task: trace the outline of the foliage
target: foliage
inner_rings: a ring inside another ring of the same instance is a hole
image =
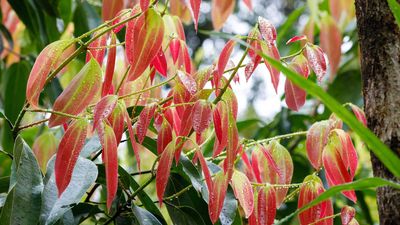
[[[292,12],[277,30],[271,21],[261,16],[251,22],[247,35],[234,35],[224,32],[230,17],[237,16],[244,5],[248,13],[256,12],[257,1],[214,0],[210,2],[198,0],[183,1],[173,0],[163,2],[142,0],[127,5],[124,1],[71,1],[2,0],[0,49],[1,55],[1,93],[0,116],[1,137],[0,198],[0,224],[254,224],[334,224],[373,224],[376,212],[369,204],[375,200],[370,189],[382,186],[400,188],[399,184],[371,177],[366,147],[373,151],[393,174],[400,176],[400,159],[369,130],[360,102],[360,78],[352,1],[308,0],[307,4]],[[286,104],[271,121],[264,122],[259,116],[239,116],[240,104],[235,87],[251,82],[262,69],[266,74],[276,95],[283,93],[282,101]],[[192,48],[189,34],[194,32],[200,37],[228,39],[212,62],[201,56],[202,48]],[[297,30],[299,17],[306,13],[307,20],[303,29]],[[397,2],[389,2],[397,19]],[[211,16],[203,13],[204,6],[211,7]],[[211,24],[215,30],[206,30]]]

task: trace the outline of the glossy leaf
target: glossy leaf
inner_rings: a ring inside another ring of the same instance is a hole
[[[108,37],[108,33],[102,35],[94,41],[89,44],[88,49],[89,49],[86,55],[86,63],[88,62],[93,58],[98,62],[101,67],[102,65],[106,49],[104,46],[106,46]],[[97,36],[98,33],[103,32],[101,31],[93,33],[93,36]]]
[[[116,16],[119,11],[123,9],[124,3],[124,1],[122,0],[103,0],[102,5],[102,17],[103,21],[106,21],[111,19]]]
[[[195,95],[196,94],[198,90],[197,88],[197,84],[193,77],[192,77],[188,74],[182,71],[178,70],[177,73],[179,78],[181,82],[185,88],[191,95]]]
[[[179,55],[181,46],[180,41],[179,39],[172,39],[170,42],[169,47],[173,61],[174,61],[175,64],[177,60]]]
[[[197,157],[199,160],[201,167],[206,183],[209,193],[211,192],[212,188],[212,182],[211,175],[209,169],[207,165],[207,163],[200,149],[197,149],[196,153]]]
[[[200,9],[200,7],[202,0],[190,0],[190,9],[194,23],[195,29],[197,33],[198,27],[198,21]]]
[[[149,9],[143,14],[137,18],[127,23],[127,30],[125,38],[126,42],[126,53],[128,62],[131,64],[131,67],[129,75],[128,80],[132,81],[137,79],[146,69],[160,50],[162,43],[164,32],[164,24],[160,15],[152,9]]]
[[[93,99],[100,91],[101,86],[102,72],[99,64],[93,59],[88,62],[74,78],[67,87],[56,100],[53,107],[53,110],[69,114],[76,115],[80,113],[90,104]],[[67,122],[71,118],[60,116],[61,115],[52,114],[49,121],[49,127],[53,127]]]
[[[113,128],[117,143],[120,143],[121,139],[124,132],[124,125],[126,108],[124,102],[120,100],[121,101],[117,101],[117,103],[114,109],[108,118],[108,122],[109,121],[112,128]]]
[[[307,44],[305,50],[305,54],[310,66],[317,76],[318,80],[321,81],[323,77],[324,77],[326,73],[327,67],[325,56],[323,50],[319,47],[315,45],[309,44]]]
[[[139,116],[136,126],[136,133],[138,140],[138,142],[141,144],[143,142],[144,138],[145,137],[152,118],[154,117],[155,111],[157,107],[157,105],[156,104],[152,104],[143,108],[143,109]]]
[[[347,225],[354,219],[355,215],[356,212],[354,208],[349,206],[344,206],[341,210],[341,217],[342,225]]]
[[[101,96],[103,97],[108,94],[109,94],[111,89],[112,89],[112,84],[114,73],[116,57],[116,45],[115,47],[116,41],[116,36],[113,32],[111,35],[111,40],[110,45],[114,45],[113,47],[109,48],[108,52],[106,69],[104,82],[103,83],[102,90],[102,94]]]
[[[224,47],[221,52],[218,60],[217,75],[219,76],[215,76],[214,79],[214,83],[215,87],[218,87],[218,83],[223,75],[231,55],[234,47],[236,43],[237,42],[233,40],[229,40]]]
[[[102,158],[105,165],[106,170],[107,196],[107,208],[110,209],[112,202],[116,196],[118,185],[118,167],[117,148],[118,144],[117,144],[113,129],[106,123],[104,122],[97,128],[101,144],[103,149]]]
[[[55,166],[55,177],[56,183],[58,190],[58,196],[60,197],[69,184],[71,180],[72,174],[74,168],[78,157],[81,150],[84,145],[88,130],[89,122],[85,119],[79,119],[72,123],[68,128],[62,139],[61,139],[56,157]]]
[[[298,207],[300,208],[312,201],[320,195],[325,191],[322,184],[321,180],[317,176],[313,175],[309,175],[304,179],[303,183],[300,188],[299,198],[298,203]],[[325,201],[320,203],[306,210],[302,211],[299,215],[300,225],[307,225],[315,222],[325,217],[330,216],[333,214],[332,204],[330,200]],[[331,217],[330,219],[326,219],[314,224],[321,225],[333,225],[333,220]]]
[[[233,12],[235,4],[235,0],[212,0],[211,13],[212,22],[213,26],[216,31],[220,30],[225,22],[228,18],[231,13]]]
[[[54,42],[49,45],[41,51],[37,58],[29,76],[26,92],[27,100],[33,108],[38,108],[38,102],[40,94],[44,87],[46,80],[47,76],[49,75],[50,71],[54,70],[57,63],[64,50],[74,42],[74,40],[61,40]]]
[[[257,224],[262,225],[271,225],[274,223],[274,219],[276,214],[276,196],[275,189],[271,186],[266,186],[262,188],[261,188],[258,193],[256,220],[257,220]]]
[[[167,62],[164,53],[161,48],[157,54],[153,59],[151,63],[162,76],[167,77]]]
[[[163,121],[161,125],[160,129],[158,133],[157,140],[157,153],[160,154],[161,154],[168,145],[173,139],[173,131],[171,126],[167,119],[163,118]]]
[[[295,36],[289,39],[286,43],[286,45],[296,42],[303,40],[307,40],[307,36],[305,35],[301,35],[299,36]]]
[[[336,127],[333,126],[333,121],[331,120],[323,120],[325,121],[320,121],[313,124],[310,128],[307,133],[306,144],[307,155],[310,162],[315,169],[317,169],[321,168],[322,164],[322,152],[328,141],[328,136],[331,130],[332,130]]]
[[[140,0],[140,7],[143,12],[147,10],[148,9],[150,4],[150,0]]]
[[[232,186],[235,196],[238,200],[244,211],[245,217],[248,218],[253,212],[254,202],[253,189],[251,184],[249,180],[246,175],[240,172],[235,170],[233,174],[231,182]],[[274,202],[274,206],[275,208],[275,204]]]
[[[305,104],[306,98],[306,93],[305,91],[294,84],[288,79],[286,79],[285,84],[285,101],[289,108],[295,111],[297,111]],[[310,72],[308,66],[307,59],[302,55],[301,55],[294,57],[290,65],[290,68],[297,72],[297,73],[302,75],[306,78],[308,77]]]
[[[137,206],[133,206],[132,209],[132,211],[137,220],[139,225],[161,225],[161,222],[152,214],[148,211]]]
[[[350,104],[350,106],[357,119],[367,127],[367,121],[364,111],[357,106],[353,104]]]
[[[156,186],[157,196],[161,207],[163,201],[162,201],[167,183],[168,183],[168,179],[170,174],[170,171],[172,164],[174,156],[175,148],[175,142],[170,142],[164,150],[161,155],[158,165],[156,175]]]
[[[220,215],[222,210],[225,197],[228,185],[228,179],[227,174],[222,173],[224,172],[220,172],[216,174],[212,183],[212,188],[210,193],[209,194],[209,215],[211,220],[213,224],[216,223]]]
[[[93,112],[94,112],[93,125],[93,130],[97,128],[97,127],[101,121],[109,116],[113,111],[116,105],[118,100],[118,96],[116,95],[108,95],[104,97],[95,105]]]
[[[200,134],[209,127],[212,117],[212,111],[211,104],[204,100],[199,100],[194,104],[193,113],[193,118],[192,122],[193,124],[193,128],[195,132]]]
[[[280,55],[278,50],[275,44],[270,42],[261,42],[261,48],[263,53],[277,60],[280,60]],[[271,81],[276,92],[277,94],[278,88],[280,77],[280,71],[271,66],[268,62],[269,61],[264,60],[264,64],[265,64],[269,72],[271,77]]]
[[[272,23],[266,19],[262,17],[258,17],[258,26],[261,34],[264,40],[270,43],[272,43],[276,40],[277,34],[276,29]]]
[[[330,66],[331,75],[335,75],[340,63],[341,55],[341,50],[342,38],[341,33],[333,18],[328,15],[326,15],[321,18],[320,43],[321,47],[327,55],[329,60]]]
[[[329,140],[323,151],[322,159],[323,163],[325,169],[328,183],[332,186],[351,182],[354,177],[358,162],[357,154],[352,142],[350,136],[342,130],[336,129],[331,131],[329,136]],[[347,191],[342,193],[354,202],[358,201],[354,191]]]
[[[56,153],[58,145],[58,141],[53,134],[53,133],[49,132],[45,132],[35,139],[32,149],[37,159],[41,169],[43,173],[45,173],[47,164],[52,155]]]

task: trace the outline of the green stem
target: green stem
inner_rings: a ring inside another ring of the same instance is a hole
[[[254,141],[247,142],[245,145],[245,147],[248,147],[259,144],[267,143],[273,140],[277,140],[289,138],[296,136],[307,135],[307,131],[301,131],[297,132],[287,134],[281,135],[280,135],[265,139]]]
[[[25,126],[20,126],[16,131],[18,132],[24,129],[29,128],[34,126],[39,125],[43,123],[48,121],[50,119],[43,119],[38,121],[37,121],[30,124],[24,125]]]
[[[322,218],[314,222],[309,224],[309,225],[313,225],[325,220],[329,219],[334,218],[341,215],[341,213],[338,213],[336,214]]]
[[[30,109],[32,110],[28,110],[26,111],[32,112],[36,112],[49,113],[57,115],[71,118],[76,119],[81,119],[82,117],[77,116],[70,114],[65,113],[57,111],[48,110],[40,109]]]

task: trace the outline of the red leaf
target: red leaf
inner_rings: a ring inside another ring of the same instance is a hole
[[[178,39],[172,39],[170,42],[169,47],[173,61],[174,61],[175,64],[177,60],[180,52],[180,46],[181,48],[180,40]]]
[[[161,207],[163,200],[162,202],[163,197],[170,173],[170,168],[171,168],[175,150],[175,142],[170,142],[162,153],[158,164],[156,176],[156,184],[157,196]]]
[[[301,88],[294,84],[288,79],[286,79],[285,84],[285,101],[289,108],[295,111],[297,111],[305,104],[306,98],[306,94],[305,90],[301,89]],[[307,61],[307,59],[302,55],[301,55],[294,57],[290,65],[290,68],[300,74],[306,78],[309,76],[309,69]]]
[[[73,122],[72,124],[65,133],[59,145],[58,151],[56,155],[55,168],[55,178],[58,191],[58,196],[62,196],[61,195],[67,187],[71,180],[73,170],[80,152],[84,145],[87,134],[89,122],[85,119],[80,119]]]
[[[271,22],[266,19],[262,17],[258,17],[258,26],[263,39],[270,43],[272,43],[276,40],[277,34],[276,30],[274,26]]]
[[[148,127],[149,127],[151,120],[154,116],[157,105],[156,104],[152,104],[143,108],[143,109],[139,116],[136,126],[136,134],[138,138],[138,142],[141,144],[143,141],[146,135]]]
[[[327,68],[326,61],[324,54],[324,53],[320,47],[308,43],[306,46],[305,50],[304,50],[310,66],[313,70],[317,76],[318,80],[321,81],[324,76],[325,76]]]
[[[56,111],[74,115],[76,115],[82,112],[100,92],[101,85],[102,73],[100,66],[96,61],[92,59],[88,62],[74,78],[66,88],[56,100],[53,107],[53,110]],[[70,118],[54,114],[52,114],[49,120],[49,127],[53,127],[67,122]]]
[[[158,133],[157,142],[157,153],[160,154],[163,152],[166,147],[173,139],[173,133],[170,123],[166,120],[168,119],[163,118],[163,121],[161,125],[160,129]]]
[[[62,40],[51,43],[47,46],[40,52],[30,73],[27,84],[26,93],[27,100],[33,108],[38,108],[38,102],[40,94],[43,89],[46,82],[46,79],[50,72],[50,71],[54,70],[57,63],[64,50],[71,44],[75,41],[72,40]]]
[[[106,49],[105,47],[107,43],[108,35],[108,33],[106,33],[104,34],[91,43],[89,44],[88,49],[89,49],[86,55],[86,63],[90,61],[91,58],[94,58],[99,64],[101,67],[103,61]],[[93,35],[94,36],[95,36],[99,33],[95,32]]]
[[[271,186],[266,186],[261,189],[258,193],[257,209],[257,224],[262,225],[271,225],[274,223],[274,219],[276,214],[276,196],[275,189]]]
[[[217,31],[221,29],[228,18],[230,14],[232,14],[235,4],[235,0],[212,0],[211,12],[211,16],[214,29],[215,30]]]
[[[279,61],[280,60],[280,56],[277,48],[275,44],[268,42],[261,42],[261,46],[263,53],[272,58]],[[280,71],[271,66],[267,61],[268,60],[264,60],[264,64],[265,64],[271,76],[271,80],[275,90],[277,93],[278,85],[279,85]]]
[[[227,136],[228,140],[227,139],[226,154],[226,158],[224,163],[226,163],[226,167],[224,167],[224,171],[228,174],[228,180],[230,180],[233,174],[234,163],[236,158],[238,146],[239,146],[239,137],[238,130],[236,124],[236,120],[234,119],[232,114],[228,114],[228,126],[226,131],[228,132]]]
[[[350,106],[357,119],[365,125],[363,126],[367,126],[367,122],[366,117],[364,111],[357,106],[353,104],[350,104]]]
[[[202,0],[190,0],[190,9],[194,23],[196,32],[197,32],[198,26],[198,22],[200,7]]]
[[[117,13],[117,17],[118,17],[117,19],[113,20],[112,25],[113,25],[117,24],[126,19],[130,16],[132,16],[128,13],[129,9],[123,9]],[[114,34],[115,33],[118,33],[121,29],[125,27],[125,24],[121,24],[123,25],[120,25],[113,29]],[[136,12],[134,13],[138,13],[138,11],[135,11],[135,7],[134,9],[132,9]],[[104,7],[104,4],[103,5]],[[122,15],[123,14],[125,15]]]
[[[249,180],[246,176],[246,175],[238,171],[234,171],[231,182],[234,192],[235,196],[238,200],[243,209],[246,218],[247,218],[251,215],[253,211],[254,203],[253,189],[251,184]],[[275,207],[275,202],[274,205]]]
[[[250,11],[254,10],[253,9],[252,2],[252,0],[243,0],[244,4],[247,6]]]
[[[229,114],[229,109],[226,103],[225,103],[221,101],[219,102],[218,102],[215,109],[213,113],[213,116],[214,126],[217,138],[216,141],[218,141],[219,146],[221,150],[218,150],[214,148],[213,157],[215,157],[221,151],[224,149],[228,142],[228,138],[226,134],[229,124],[229,117],[228,112]]]
[[[201,167],[203,172],[206,183],[209,193],[211,192],[212,186],[212,181],[209,169],[207,165],[207,163],[200,149],[199,148],[196,152],[196,156],[197,156],[200,162]]]
[[[333,19],[327,14],[321,18],[321,22],[320,39],[320,43],[321,47],[327,55],[330,63],[330,67],[331,75],[335,75],[340,63],[342,38],[341,33],[338,27]]]
[[[341,211],[341,217],[342,225],[348,225],[350,222],[355,216],[356,211],[355,210],[353,207],[348,206],[344,206]]]
[[[140,5],[141,9],[143,12],[147,10],[148,9],[150,4],[150,0],[140,0]]]
[[[209,194],[209,208],[208,208],[211,221],[213,224],[217,221],[222,210],[228,184],[228,179],[227,174],[222,173],[224,172],[220,172],[216,174],[212,184],[212,188],[210,193]]]
[[[305,35],[301,35],[299,36],[295,36],[290,39],[286,42],[286,45],[296,42],[303,40],[307,40],[307,36]]]
[[[121,99],[121,101],[118,101],[114,109],[111,114],[108,118],[108,120],[110,123],[114,131],[117,143],[120,143],[122,136],[124,132],[124,126],[125,114],[126,108],[124,103]]]
[[[226,44],[221,52],[218,60],[217,75],[214,79],[215,84],[213,84],[217,87],[218,87],[218,83],[221,78],[223,75],[228,62],[234,47],[236,43],[237,42],[233,40],[229,40]]]
[[[98,127],[98,125],[100,121],[106,118],[111,114],[115,107],[117,103],[118,97],[117,95],[108,95],[104,97],[96,104],[95,108],[94,106],[93,130]]]
[[[248,53],[251,59],[251,62],[250,62],[246,65],[245,70],[246,82],[250,78],[254,71],[257,67],[261,61],[262,57],[257,53],[262,51],[260,41],[262,37],[258,29],[254,28],[253,31],[252,29],[248,35],[250,37],[247,39],[247,43],[251,46]]]
[[[160,15],[152,9],[148,9],[146,12],[134,20],[130,21],[127,25],[127,29],[125,38],[126,42],[126,53],[128,61],[131,65],[131,67],[128,80],[132,81],[137,79],[146,69],[160,50],[162,43],[164,32],[164,23]]]
[[[329,136],[328,143],[325,147],[322,154],[323,165],[324,165],[326,172],[327,179],[330,186],[333,186],[351,182],[353,180],[356,168],[358,163],[358,159],[356,151],[352,143],[349,135],[342,130],[336,129],[331,131]],[[351,191],[344,191],[343,194],[355,203],[357,200],[354,190]]]
[[[167,77],[167,64],[165,56],[161,48],[154,58],[151,63],[162,76]]]
[[[197,84],[195,80],[188,74],[182,71],[178,70],[177,73],[180,80],[183,85],[186,89],[191,95],[195,95],[196,94],[198,90],[197,88]]]
[[[103,0],[102,5],[102,17],[103,21],[106,21],[111,19],[116,16],[119,11],[123,9],[124,3],[124,1],[122,0]]]
[[[322,220],[316,223],[315,222],[323,218],[333,215],[333,211],[332,204],[331,200],[327,200],[303,211],[299,215],[299,220],[301,225],[307,225],[311,224],[322,225],[333,225],[333,219],[331,218]],[[299,197],[298,202],[298,207],[299,209],[306,205],[320,195],[325,191],[322,184],[320,178],[314,175],[309,175],[304,179],[303,183],[300,187]]]
[[[322,164],[322,153],[324,148],[328,141],[328,136],[332,129],[335,129],[332,125],[333,120],[325,120],[323,121],[317,122],[313,124],[310,128],[307,133],[306,144],[307,155],[310,162],[315,169],[317,169],[321,168]]]
[[[49,132],[45,132],[35,139],[35,140],[33,144],[32,149],[36,157],[41,169],[43,173],[46,173],[46,170],[47,164],[51,157],[56,153],[59,142],[58,141],[51,131],[47,131]]]
[[[193,124],[193,128],[195,132],[200,134],[201,133],[206,129],[209,127],[212,117],[212,109],[210,103],[204,100],[200,100],[195,103],[193,110],[193,121],[192,119]]]
[[[103,149],[102,158],[105,165],[106,178],[107,188],[107,208],[110,210],[112,202],[115,198],[118,186],[118,167],[117,148],[118,144],[117,144],[113,129],[105,122],[102,122],[100,126],[97,128],[101,144]]]
[[[127,124],[130,141],[132,146],[137,163],[138,170],[140,171],[140,162],[139,147],[137,143],[135,138],[133,129],[132,128],[132,124],[131,120],[127,111],[125,109],[125,121]]]
[[[190,22],[191,18],[189,7],[188,8],[186,3],[185,5],[185,1],[179,0],[170,0],[170,14],[173,15],[174,15],[184,22],[186,24],[188,24]]]
[[[112,46],[114,47],[109,48],[107,62],[105,75],[105,79],[103,83],[102,92],[102,97],[103,97],[109,93],[112,88],[112,82],[114,73],[116,56],[116,46]],[[111,40],[110,44],[113,45],[117,44],[116,43],[116,36],[113,32],[111,35]]]

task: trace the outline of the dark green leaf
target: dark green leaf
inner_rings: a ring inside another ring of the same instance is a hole
[[[14,155],[10,180],[10,187],[12,187],[9,192],[1,214],[0,219],[2,225],[15,224],[35,224],[39,221],[41,196],[43,188],[42,175],[38,164],[32,151],[22,138],[18,136],[15,143],[13,155]]]
[[[0,180],[0,193],[7,192],[9,189],[10,177],[8,176],[4,177],[1,177]]]
[[[397,23],[399,26],[400,28],[400,5],[398,1],[394,0],[388,0],[388,3],[391,10],[395,18]]]
[[[157,219],[156,217],[146,210],[136,206],[132,206],[132,211],[136,218],[139,224],[140,225],[161,225],[161,224]]]

